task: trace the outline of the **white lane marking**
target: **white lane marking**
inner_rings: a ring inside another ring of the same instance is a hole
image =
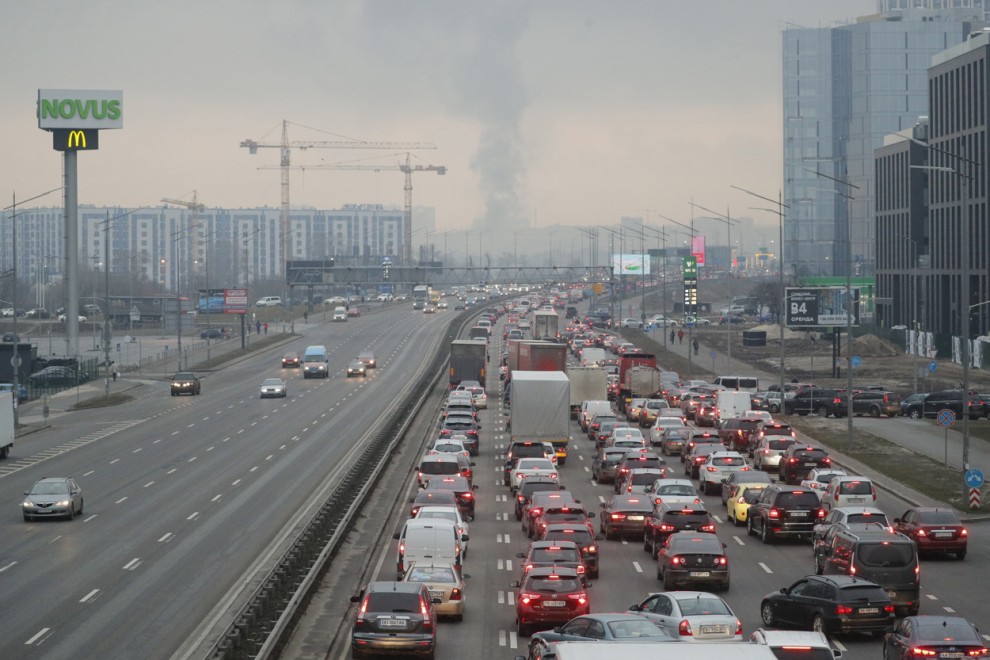
[[[948,613],[952,614],[956,612],[952,607],[947,606],[943,606],[943,609]]]
[[[242,434],[245,430],[246,429],[241,429],[237,431],[237,434]]]
[[[509,634],[509,645],[511,649],[517,649],[517,633],[510,631]]]
[[[763,562],[759,562],[759,566],[767,573],[769,574],[773,574],[773,571]]]
[[[834,644],[837,649],[843,652],[847,652],[847,648],[838,641],[834,639],[830,639],[829,641],[830,641]]]
[[[505,630],[498,630],[498,644],[503,647],[506,646],[507,635]]]
[[[585,472],[589,472],[590,474],[590,468],[588,466],[584,466],[584,468]]]
[[[90,521],[97,517],[98,514],[95,514],[91,515],[82,521],[85,523]]]
[[[128,498],[129,497],[125,496],[115,502],[115,504],[119,504],[127,500]]]
[[[98,589],[94,589],[87,594],[81,599],[77,602],[83,603],[90,602],[94,597],[100,590]]]
[[[137,568],[140,563],[140,558],[135,558],[123,566],[123,570],[133,570]]]
[[[173,436],[178,435],[179,433],[179,431],[174,431],[170,434]]]
[[[505,563],[507,572],[508,571],[512,571],[513,569],[513,564],[512,560],[506,560]]]
[[[17,561],[13,561],[8,564],[2,567],[0,567],[0,573],[4,572],[12,567],[18,563]]]
[[[199,512],[194,512],[187,517],[187,520],[192,520],[196,519],[199,515]]]
[[[258,466],[253,466],[249,471],[249,472],[253,472],[257,470],[258,468]]]
[[[930,594],[926,594],[926,597],[931,600],[936,601],[934,600],[938,600],[937,596]]]
[[[110,464],[114,464],[118,462],[119,462],[120,459],[112,459],[114,460],[110,461]]]
[[[178,469],[176,468],[172,468],[165,473],[168,475],[173,473]]]
[[[270,461],[273,457],[272,453],[265,458],[266,461]]]
[[[157,444],[161,442],[161,438],[160,438],[153,441],[152,444]]]
[[[746,546],[743,540],[738,536],[733,536],[732,538],[736,541],[738,545],[742,546]]]
[[[190,458],[189,458],[187,462],[191,462],[190,463],[198,459],[196,458],[198,457],[194,456]]]
[[[213,499],[212,497],[211,502],[215,502],[219,500],[222,496],[222,494],[217,494]]]
[[[504,570],[504,562],[502,559],[498,559],[497,562],[497,569],[500,570]]]
[[[605,503],[605,499],[604,496],[599,495],[600,504],[601,503]]]
[[[713,515],[712,518],[718,523],[723,523],[723,520],[717,515]]]
[[[597,486],[598,484],[596,480],[594,479],[592,479],[591,482],[592,486]]]
[[[53,543],[63,537],[61,536],[63,535],[58,535],[49,541],[48,544],[49,544]]]
[[[229,436],[225,438],[221,441],[223,442],[226,442],[230,440],[230,438]]]
[[[174,539],[174,534],[170,532],[163,535],[159,540],[158,538],[158,542],[169,542],[173,537]]]
[[[213,451],[215,447],[213,446],[206,448],[206,452],[208,452]]]
[[[25,643],[25,645],[32,645],[40,638],[46,635],[50,630],[50,628],[42,628],[42,629],[28,640]]]
[[[140,448],[140,447],[133,450],[132,453],[139,453],[144,448]]]
[[[497,599],[499,604],[504,604],[505,602],[505,592],[501,591],[497,591]]]
[[[143,486],[144,488],[148,488],[149,487],[155,483],[154,481],[150,481]]]
[[[95,471],[94,469],[83,474],[84,477],[92,475]]]
[[[239,484],[241,481],[240,477],[239,479],[238,479],[231,483],[231,486],[235,486]]]
[[[635,569],[638,573],[642,573],[644,571],[638,561],[632,561],[633,565]]]
[[[515,593],[514,591],[510,591],[508,592],[507,593],[507,604],[512,605],[516,604],[515,603]]]

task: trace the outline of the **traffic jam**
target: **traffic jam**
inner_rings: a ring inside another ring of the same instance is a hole
[[[407,519],[394,534],[395,583],[418,583],[414,608],[371,606],[381,581],[363,594],[351,646],[354,657],[384,653],[443,654],[443,627],[475,615],[497,625],[498,657],[566,658],[565,648],[584,642],[752,642],[770,647],[779,660],[826,660],[842,654],[844,636],[874,637],[885,658],[986,658],[986,640],[965,617],[922,615],[922,557],[965,559],[968,531],[951,508],[907,507],[890,515],[878,507],[876,485],[866,476],[848,473],[821,447],[805,441],[766,405],[773,399],[746,378],[683,381],[641,348],[605,328],[594,313],[580,317],[566,291],[531,295],[485,310],[471,337],[451,344],[449,392],[440,410],[435,438],[419,463]],[[809,573],[787,584],[764,580],[766,591],[748,596],[743,617],[724,599],[736,575],[772,572],[763,562],[733,560],[739,545],[777,545],[801,556]],[[470,573],[492,570],[492,565],[472,566],[468,547],[492,543],[470,532],[478,511],[497,522],[495,567],[505,585],[494,594],[473,592]],[[637,584],[635,591],[605,599],[593,588],[617,568],[603,562],[617,545],[634,547],[642,543],[642,557],[632,562],[622,584]],[[761,623],[745,630],[742,617]]]

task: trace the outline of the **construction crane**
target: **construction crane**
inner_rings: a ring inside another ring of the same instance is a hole
[[[437,149],[433,143],[368,141],[360,140],[319,141],[289,141],[288,136],[288,126],[290,122],[282,120],[281,142],[261,142],[253,140],[245,140],[240,143],[241,147],[248,149],[250,154],[256,154],[259,148],[278,148],[280,152],[281,190],[280,228],[283,250],[283,261],[288,262],[291,256],[290,242],[285,239],[290,229],[290,197],[289,172],[292,168],[291,163],[291,148],[304,149],[314,148],[331,149],[391,149],[406,150]],[[410,217],[406,217],[404,256],[407,263],[411,263],[411,230]]]
[[[192,233],[192,248],[191,271],[198,270],[199,266],[202,262],[200,255],[201,247],[200,242],[202,237],[199,230],[199,213],[205,211],[205,204],[199,203],[197,191],[193,189],[192,194],[192,201],[187,201],[170,198],[162,198],[161,202],[184,207],[191,211],[191,216],[190,229]]]
[[[412,207],[412,173],[417,172],[424,172],[433,171],[440,175],[446,175],[446,166],[430,165],[412,165],[411,160],[411,153],[405,152],[405,164],[390,165],[341,163],[306,166],[290,166],[290,169],[305,170],[311,169],[379,172],[384,171],[399,171],[405,174],[404,197],[404,236],[403,257],[406,264],[412,264],[411,252],[412,234],[411,223]],[[264,166],[258,169],[273,169],[275,166]]]

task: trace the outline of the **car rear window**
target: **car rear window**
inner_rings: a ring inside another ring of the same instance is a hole
[[[802,646],[784,646],[782,647],[771,647],[771,650],[774,654],[777,660],[835,660],[831,649]]]
[[[551,491],[559,490],[559,486],[557,483],[543,482],[537,482],[533,483],[528,480],[523,480],[520,490],[520,495],[530,496],[531,495],[538,492]]]
[[[919,622],[915,623],[919,639],[950,639],[954,640],[979,643],[979,641],[973,631],[969,626],[963,625],[938,618],[936,623],[927,623]]]
[[[374,592],[369,595],[367,611],[376,612],[389,612],[401,610],[405,610],[409,612],[419,612],[420,606],[418,594],[399,593],[383,591],[384,592]]]
[[[455,474],[459,472],[459,464],[454,461],[424,461],[421,466],[420,471],[424,474],[438,475],[445,474]]]
[[[872,483],[868,481],[855,480],[857,481],[842,481],[839,485],[839,494],[872,494]]]
[[[709,521],[709,516],[708,512],[689,510],[690,511],[676,510],[667,511],[664,517],[666,521],[670,522],[676,525],[686,525],[694,522],[703,523]]]
[[[796,491],[798,492],[787,491],[779,494],[776,502],[776,506],[788,509],[815,509],[819,507],[820,503],[818,495],[812,492]]]
[[[722,599],[715,597],[698,596],[694,598],[690,598],[678,599],[678,604],[683,616],[702,615],[732,615],[732,613]],[[706,539],[698,542],[708,545],[713,544],[721,550],[716,541]]]
[[[534,548],[533,552],[530,559],[536,562],[553,562],[557,561],[564,562],[572,562],[581,560],[579,551],[575,548],[553,547],[555,548]]]
[[[760,423],[759,420],[748,420],[744,419],[739,421],[739,427],[745,430],[749,430],[751,431],[756,429]]]
[[[850,585],[840,590],[841,595],[840,597],[843,602],[848,603],[872,601],[889,601],[889,598],[884,590],[880,586],[858,585]]]
[[[822,450],[800,450],[794,452],[793,456],[802,461],[817,461],[827,456],[826,453]]]
[[[960,524],[958,518],[953,512],[947,511],[930,511],[928,512],[919,512],[918,517],[918,522],[925,524]]]
[[[593,539],[590,531],[582,529],[574,530],[557,530],[548,532],[544,538],[545,540],[558,541],[571,541],[580,546],[590,545],[593,544]]]
[[[787,448],[795,443],[794,441],[786,440],[770,440],[767,444],[768,449],[782,451],[787,449]]]
[[[891,568],[901,568],[913,565],[915,557],[914,545],[906,543],[869,543],[860,545],[857,551],[860,562],[865,566]]]
[[[582,587],[579,579],[566,577],[533,577],[527,580],[523,590],[530,591],[556,593],[581,591]]]
[[[711,462],[713,465],[720,466],[736,466],[745,465],[745,460],[741,457],[733,457],[714,457]]]
[[[407,582],[441,582],[450,583],[456,581],[456,577],[452,569],[445,567],[431,567],[414,567],[405,578]]]
[[[655,493],[659,495],[676,496],[692,496],[696,494],[693,486],[672,484],[674,485],[669,485],[661,486]]]
[[[658,477],[658,473],[636,473],[632,475],[632,485],[648,485],[654,483]]]

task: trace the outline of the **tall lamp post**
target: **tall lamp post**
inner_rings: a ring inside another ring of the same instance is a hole
[[[666,330],[667,326],[666,285],[665,273],[666,269],[666,239],[664,242],[664,292],[663,313],[665,321],[663,337],[664,345],[666,348],[667,340],[667,334]],[[658,217],[668,222],[686,229],[691,233],[687,234],[692,238],[697,234],[693,224],[693,218],[690,225],[681,222],[661,214],[657,213]],[[689,366],[692,361],[692,352],[689,345],[688,356]]]
[[[691,202],[688,202],[692,207],[710,213],[714,213],[714,219],[725,223],[727,228],[728,258],[728,271],[731,276],[732,270],[732,254],[731,231],[731,225],[739,221],[726,214],[722,214]],[[732,320],[731,307],[726,314],[727,364],[731,363],[732,355],[731,332]]]
[[[777,209],[765,208],[754,208],[778,215],[778,229],[779,233],[777,262],[779,283],[780,307],[778,315],[780,351],[779,362],[779,389],[782,407],[784,392],[785,367],[784,328],[787,301],[784,283],[783,236],[783,219],[786,209],[791,208],[782,202],[782,192],[779,191],[777,200],[764,196],[738,186],[730,185],[730,187],[775,205]]]

